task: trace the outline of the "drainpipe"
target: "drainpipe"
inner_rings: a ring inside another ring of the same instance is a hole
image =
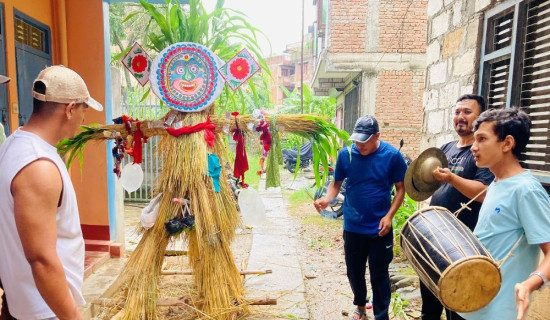
[[[55,23],[57,31],[56,33],[58,37],[57,44],[56,48],[57,48],[56,58],[55,64],[60,64],[64,65],[68,67],[67,37],[66,9],[66,0],[52,0],[52,5],[55,9]]]

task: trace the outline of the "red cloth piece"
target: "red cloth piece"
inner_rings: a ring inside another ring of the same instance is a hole
[[[210,117],[208,117],[206,122],[200,123],[193,126],[186,126],[178,129],[172,128],[168,128],[166,129],[168,133],[175,137],[179,137],[180,135],[187,134],[195,133],[204,130],[204,137],[209,147],[212,147],[214,143],[215,137],[214,131],[215,127],[210,121]]]
[[[241,178],[241,184],[244,185],[244,174],[249,168],[248,163],[245,146],[245,137],[243,131],[239,129],[237,120],[237,116],[235,114],[235,120],[236,128],[233,132],[233,140],[237,142],[236,149],[236,153],[234,166],[234,170],[233,174],[235,178]]]
[[[256,131],[261,132],[262,132],[260,136],[260,140],[263,146],[263,150],[267,155],[267,153],[270,149],[271,141],[272,141],[272,137],[269,131],[269,124],[264,120],[266,119],[262,119],[257,127],[256,126]]]
[[[132,155],[134,159],[134,164],[138,164],[142,163],[142,147],[143,149],[142,138],[144,143],[148,142],[147,141],[147,137],[143,136],[143,134],[140,128],[142,122],[138,121],[136,123],[136,130],[134,134],[133,145],[133,153]]]

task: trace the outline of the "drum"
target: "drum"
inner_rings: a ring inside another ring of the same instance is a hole
[[[487,305],[498,293],[501,285],[501,274],[498,266],[489,253],[471,231],[451,213],[445,208],[432,206],[415,212],[405,223],[401,232],[400,241],[403,251],[421,280],[440,301],[447,308],[456,312],[470,312],[478,310]]]

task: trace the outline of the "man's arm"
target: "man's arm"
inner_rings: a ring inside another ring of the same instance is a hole
[[[316,200],[314,203],[314,205],[317,211],[320,211],[326,208],[335,197],[337,196],[343,182],[344,181],[332,181],[327,189],[327,192],[325,196]]]
[[[403,202],[404,197],[405,193],[404,182],[402,181],[394,184],[396,189],[396,192],[392,201],[390,208],[388,212],[381,220],[379,226],[379,236],[383,236],[387,234],[391,230],[393,217],[394,217],[397,211]]]
[[[543,283],[542,277],[537,275],[533,274],[521,283],[515,285],[516,302],[517,316],[517,320],[523,320],[524,315],[525,315],[529,305],[530,294],[534,291],[541,287]],[[538,273],[540,271],[547,280],[550,276],[550,241],[539,245],[544,255],[544,257],[541,263],[537,269]]]
[[[438,167],[433,171],[433,175],[436,180],[445,182],[451,185],[455,188],[465,196],[470,199],[474,198],[476,196],[487,187],[481,182],[476,180],[472,180],[461,177],[453,173],[447,168],[442,168]],[[479,202],[483,202],[485,196],[485,192],[477,197],[475,201]]]
[[[60,173],[55,164],[48,160],[36,160],[21,170],[12,181],[11,190],[14,200],[15,221],[26,258],[30,265],[37,288],[44,300],[60,320],[71,319],[81,319],[74,300],[70,293],[63,267],[56,251],[57,234],[56,225],[56,213],[63,185]]]

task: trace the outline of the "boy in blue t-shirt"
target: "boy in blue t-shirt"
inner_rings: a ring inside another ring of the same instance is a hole
[[[477,167],[486,167],[495,175],[495,179],[489,187],[479,214],[479,219],[474,233],[498,262],[504,261],[501,266],[502,282],[500,291],[490,304],[478,311],[460,314],[467,319],[497,319],[502,320],[523,319],[528,307],[530,294],[546,283],[550,273],[550,198],[536,178],[522,168],[518,160],[524,150],[529,139],[531,123],[526,113],[518,109],[492,109],[482,113],[474,125],[474,135],[475,141],[471,148]],[[543,261],[539,263],[541,249],[544,255]]]
[[[407,166],[400,152],[389,144],[381,140],[378,124],[375,118],[370,115],[357,119],[351,139],[354,143],[349,151],[346,147],[339,152],[333,183],[329,186],[326,196],[315,201],[316,210],[323,210],[338,193],[344,179],[346,179],[346,195],[343,207],[344,217],[344,245],[347,274],[354,296],[354,303],[357,307],[351,319],[366,320],[366,310],[367,292],[365,276],[367,260],[369,261],[369,269],[373,298],[373,311],[376,320],[388,320],[388,310],[391,297],[391,290],[388,269],[389,264],[393,258],[393,243],[392,220],[404,197],[404,178]],[[392,201],[391,192],[394,185],[396,189],[396,193]]]

